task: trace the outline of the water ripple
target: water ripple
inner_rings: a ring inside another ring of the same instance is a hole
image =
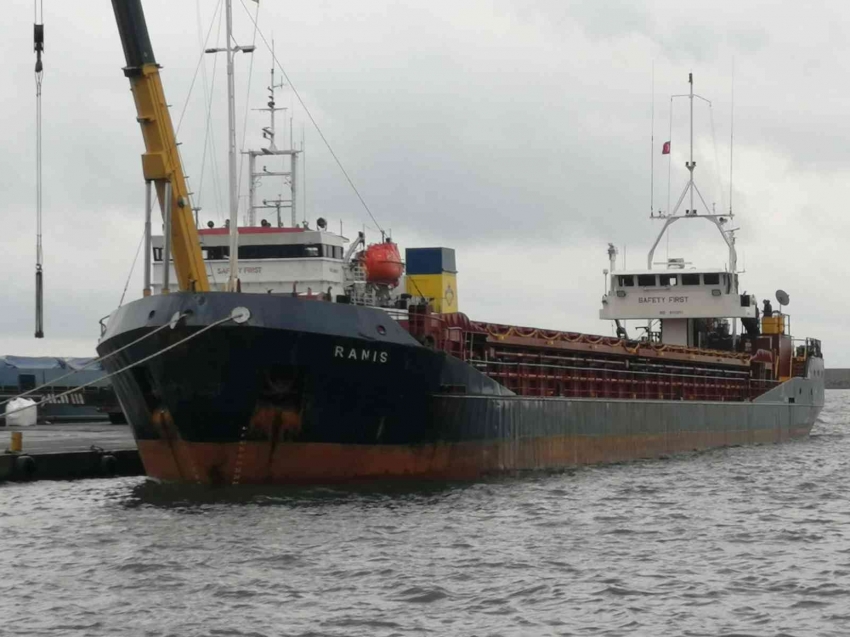
[[[211,490],[158,485],[138,479],[0,485],[0,616],[15,635],[301,637],[435,635],[715,636],[848,635],[850,627],[846,601],[850,595],[850,435],[850,391],[833,391],[811,438],[786,444],[735,448],[672,458],[470,484],[387,485],[345,488]]]

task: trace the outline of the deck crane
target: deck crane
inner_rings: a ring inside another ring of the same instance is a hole
[[[129,79],[145,144],[146,151],[142,156],[143,175],[148,185],[153,183],[156,189],[163,217],[167,219],[166,194],[171,194],[171,234],[173,241],[171,250],[180,290],[204,292],[210,288],[191,205],[189,199],[189,193],[179,156],[176,138],[165,97],[158,65],[155,60],[142,7],[141,0],[111,0],[126,60],[125,75]],[[148,287],[144,295],[151,294]]]

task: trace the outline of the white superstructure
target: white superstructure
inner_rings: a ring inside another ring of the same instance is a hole
[[[294,293],[300,295],[330,294],[332,298],[345,294],[347,265],[344,259],[344,237],[331,232],[300,227],[290,228],[277,228],[269,226],[239,227],[239,241],[238,278],[243,292],[258,293]],[[206,228],[198,231],[211,288],[225,292],[230,277],[229,228]],[[152,240],[153,258],[153,290],[155,294],[161,293],[163,277],[163,236],[153,236]],[[175,275],[171,262],[171,281]]]
[[[297,160],[304,151],[291,148],[278,148],[275,114],[283,109],[276,107],[275,89],[280,87],[272,70],[268,93],[267,108],[257,109],[269,113],[270,123],[261,130],[267,145],[263,148],[245,151],[249,161],[249,190],[247,224],[231,232],[237,222],[232,208],[236,195],[235,184],[231,178],[230,218],[224,226],[199,228],[198,232],[211,289],[218,291],[229,291],[235,284],[243,293],[291,294],[332,299],[342,295],[356,300],[365,284],[365,275],[355,252],[357,248],[366,248],[362,234],[346,249],[348,238],[327,230],[327,221],[319,217],[314,230],[305,222],[298,223]],[[162,294],[168,282],[177,280],[172,260],[168,260],[167,277],[163,257],[167,252],[166,239],[161,235],[151,237],[152,277],[150,286],[154,294]],[[264,178],[274,178],[285,190],[274,199],[258,201],[258,187]],[[229,47],[221,52],[227,52],[230,65],[234,51],[250,51],[251,47]],[[273,222],[258,218],[258,212],[276,210]],[[285,227],[281,208],[291,208],[290,226]],[[231,142],[230,164],[235,166],[232,121],[229,130]],[[288,144],[292,146],[291,132]]]
[[[603,298],[600,318],[615,320],[638,319],[755,318],[755,303],[752,296],[737,294],[737,275],[723,270],[699,269],[668,269],[664,270],[615,271],[611,274],[609,291]]]
[[[645,322],[645,338],[676,345],[703,347],[711,340],[728,339],[734,348],[737,329],[736,319],[742,319],[746,327],[758,318],[757,300],[752,295],[740,294],[734,228],[729,227],[734,214],[716,215],[703,198],[694,180],[693,139],[693,99],[703,99],[693,93],[693,78],[689,75],[690,91],[688,95],[691,109],[690,157],[686,164],[689,174],[688,181],[672,212],[652,214],[652,218],[664,220],[664,224],[648,253],[646,270],[617,270],[617,249],[610,243],[608,251],[610,268],[606,270],[607,288],[602,300],[600,318],[616,321],[618,334],[625,335],[625,329],[619,321],[638,319]],[[653,256],[664,234],[673,223],[685,219],[705,219],[716,227],[728,249],[728,269],[696,268],[681,259],[667,259],[662,270],[654,268]],[[686,200],[691,206],[680,215],[679,210]]]

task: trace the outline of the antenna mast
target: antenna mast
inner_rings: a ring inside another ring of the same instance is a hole
[[[689,95],[690,109],[690,161],[686,165],[690,175],[689,187],[690,193],[690,209],[686,210],[686,214],[694,214],[695,210],[693,205],[694,201],[694,188],[693,173],[695,166],[693,159],[693,100],[694,96],[693,89],[693,80],[692,73],[689,73],[689,83],[690,91]]]
[[[275,113],[279,111],[286,112],[286,108],[276,107],[275,90],[287,85],[282,82],[275,84],[275,70],[272,64],[267,107],[253,110],[268,112],[270,116],[270,125],[262,129],[264,139],[268,140],[268,147],[258,150],[250,150],[246,153],[249,157],[249,192],[248,225],[252,226],[256,225],[256,210],[268,208],[275,209],[277,213],[277,227],[283,227],[280,215],[280,207],[291,207],[292,228],[297,222],[298,164],[298,157],[301,152],[293,148],[282,150],[276,147],[276,124]],[[257,187],[262,178],[275,176],[282,177],[290,185],[290,200],[278,198],[271,200],[263,200],[262,205],[256,204],[256,195]],[[264,167],[259,172],[256,168],[256,159],[261,156],[290,156],[290,170],[270,171]],[[274,61],[274,51],[272,47],[272,56]],[[283,136],[285,142],[285,128]]]
[[[651,100],[651,197],[650,206],[651,218],[654,214],[654,156],[655,152],[654,131],[654,60],[652,66]]]
[[[706,203],[694,181],[695,162],[693,158],[693,108],[694,98],[702,100],[711,106],[711,101],[693,93],[693,75],[689,72],[689,93],[684,95],[673,95],[671,99],[678,97],[688,97],[690,105],[690,138],[689,161],[685,162],[689,173],[689,179],[674,208],[657,217],[664,218],[665,223],[652,246],[647,257],[647,267],[652,269],[652,260],[656,249],[661,239],[672,224],[682,218],[704,218],[713,223],[721,234],[729,250],[729,262],[730,270],[733,274],[737,272],[737,254],[734,246],[735,242],[734,229],[725,229],[724,225],[729,220],[725,217],[715,213]],[[700,214],[694,206],[694,196],[695,192],[706,211]],[[677,214],[683,202],[689,194],[690,208],[686,209],[684,215]]]
[[[732,204],[733,196],[733,156],[734,134],[734,79],[735,71],[733,58],[732,67],[731,107],[730,120],[730,188],[729,211],[729,216],[734,217]]]

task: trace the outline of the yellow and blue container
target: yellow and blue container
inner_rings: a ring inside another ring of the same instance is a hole
[[[406,292],[412,296],[430,298],[433,311],[439,313],[454,313],[458,311],[458,296],[456,276],[457,272],[454,248],[435,247],[433,248],[407,248],[405,252],[406,270]]]

